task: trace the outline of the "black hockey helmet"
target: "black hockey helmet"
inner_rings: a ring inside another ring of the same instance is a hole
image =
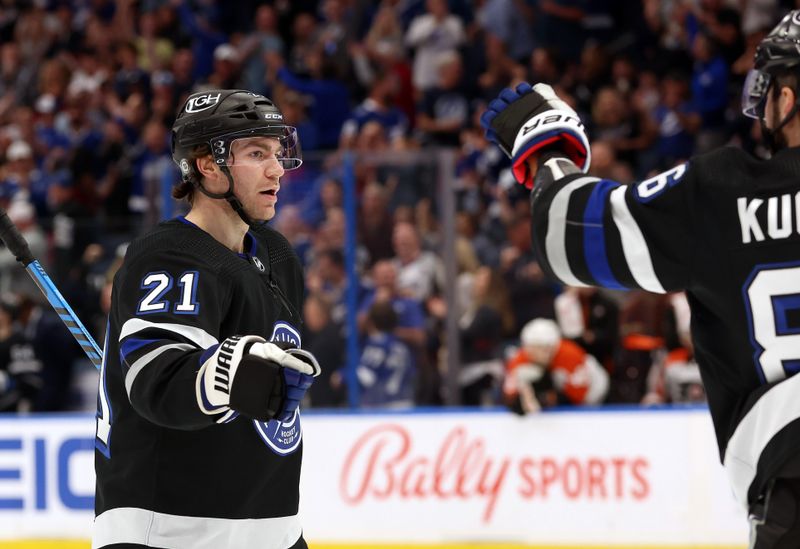
[[[794,67],[800,64],[800,10],[794,10],[787,14],[775,28],[761,41],[756,50],[754,67],[758,70],[769,73],[775,71]]]
[[[743,113],[751,118],[762,119],[768,91],[775,75],[779,73],[794,69],[800,71],[800,10],[793,10],[786,15],[760,43],[757,47],[754,62],[754,68],[748,75],[743,89],[742,102]]]
[[[244,90],[209,90],[190,95],[180,110],[172,127],[172,157],[181,170],[183,179],[197,184],[194,164],[190,153],[199,145],[207,144],[216,163],[223,166],[227,165],[230,157],[230,145],[236,139],[265,136],[279,139],[282,146],[282,153],[279,160],[285,170],[297,169],[303,163],[296,128],[284,124],[283,115],[274,103],[266,97]]]

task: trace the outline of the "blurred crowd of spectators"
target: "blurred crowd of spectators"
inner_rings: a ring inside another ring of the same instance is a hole
[[[738,96],[757,43],[794,2],[774,0],[261,0],[0,0],[0,201],[81,318],[102,342],[111,282],[127,242],[152,224],[183,212],[168,194],[179,175],[171,160],[169,130],[177,108],[190,92],[214,88],[242,88],[272,96],[299,133],[307,163],[284,178],[275,225],[291,240],[307,270],[305,343],[323,361],[324,375],[311,389],[312,406],[341,406],[347,402],[345,375],[346,274],[342,152],[353,151],[356,159],[359,360],[355,372],[363,406],[438,405],[449,399],[443,381],[447,347],[442,330],[446,315],[457,315],[460,340],[459,400],[468,405],[507,404],[521,412],[554,404],[696,401],[704,399],[693,363],[684,296],[562,288],[546,279],[531,253],[527,191],[514,183],[504,156],[485,141],[477,121],[485,106],[502,88],[520,81],[547,82],[582,115],[592,142],[592,174],[630,184],[725,143],[758,153],[758,125],[738,115]],[[92,407],[94,400],[75,390],[86,362],[6,249],[0,253],[0,410],[51,410]],[[457,280],[444,281],[436,169],[408,160],[440,147],[455,147]],[[555,319],[558,337],[545,353],[521,336],[535,319]],[[600,398],[586,386],[605,375],[608,380]],[[445,284],[455,284],[456,301],[443,299]],[[587,375],[589,358],[599,364],[604,375]]]

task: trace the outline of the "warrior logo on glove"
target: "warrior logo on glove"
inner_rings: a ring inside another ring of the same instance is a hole
[[[196,380],[196,395],[199,408],[205,414],[218,416],[216,421],[220,423],[231,421],[237,412],[259,421],[275,419],[282,421],[291,420],[307,390],[322,370],[313,355],[301,349],[287,348],[266,341],[259,336],[232,336],[217,346],[209,348],[200,358],[201,364]]]

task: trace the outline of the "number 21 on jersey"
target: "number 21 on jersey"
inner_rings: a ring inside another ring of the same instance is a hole
[[[762,381],[767,383],[781,380],[800,371],[800,262],[759,265],[754,269],[743,288],[743,296],[747,308],[751,341],[755,349],[754,360]]]
[[[174,285],[173,277],[168,273],[162,271],[147,273],[143,278],[141,284],[141,289],[148,290],[138,304],[136,314],[141,315],[170,312],[170,302],[166,297]],[[199,311],[199,305],[196,300],[197,284],[199,275],[197,271],[186,271],[178,277],[179,295],[178,300],[173,303],[172,312],[176,314],[189,314],[196,315]]]

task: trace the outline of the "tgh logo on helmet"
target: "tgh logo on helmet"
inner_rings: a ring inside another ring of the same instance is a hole
[[[220,93],[215,94],[207,94],[191,97],[187,102],[185,109],[186,113],[194,113],[202,111],[212,107],[218,103],[221,97]]]

